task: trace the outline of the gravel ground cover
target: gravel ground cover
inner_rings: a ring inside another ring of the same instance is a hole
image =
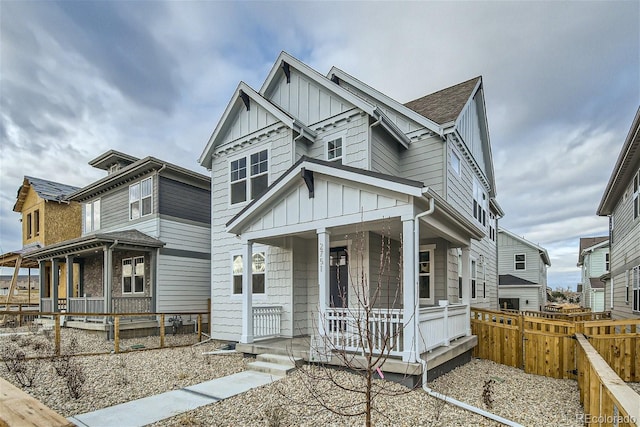
[[[56,374],[53,364],[48,359],[26,361],[28,368],[36,371],[33,387],[23,389],[65,417],[184,387],[244,370],[251,359],[235,354],[213,356],[201,354],[221,347],[222,343],[211,341],[202,345],[152,350],[130,351],[125,353],[75,357],[86,377],[80,399],[70,398],[64,379]],[[578,388],[575,381],[554,379],[527,374],[520,370],[484,360],[475,360],[429,383],[434,390],[527,426],[581,426]],[[304,372],[314,368],[305,366],[279,381],[231,398],[155,423],[156,427],[184,425],[197,426],[273,425],[294,426],[334,425],[339,426],[364,425],[364,417],[345,418],[308,403],[314,402],[308,390],[309,378]],[[379,411],[374,414],[374,424],[380,426],[493,426],[498,424],[480,416],[433,398],[421,390],[409,391],[393,383],[392,390],[402,394],[394,396],[379,396],[376,404]],[[15,336],[1,334],[10,331],[0,330],[0,349],[4,358],[6,346],[24,344],[28,354],[42,354],[50,349],[52,339],[41,333]],[[110,351],[114,344],[98,336],[81,331],[63,329],[62,342],[63,353],[74,339],[83,351]],[[355,402],[354,397],[332,386],[323,392],[330,403],[343,405]],[[123,340],[122,348],[155,346],[158,337]],[[491,409],[486,408],[483,397],[484,384],[492,379],[490,395],[493,401]],[[167,336],[176,343],[191,344],[195,339],[193,335]],[[4,363],[0,363],[0,375],[14,384],[19,385]],[[358,382],[358,377],[345,371],[335,371],[341,379]],[[640,391],[640,383],[629,383],[636,391]]]

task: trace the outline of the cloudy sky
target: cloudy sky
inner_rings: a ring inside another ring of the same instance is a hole
[[[87,161],[112,148],[140,157],[152,155],[204,173],[197,160],[240,79],[258,90],[280,51],[285,50],[324,74],[335,65],[402,103],[479,75],[483,75],[499,202],[507,214],[500,225],[548,249],[551,257],[550,286],[574,286],[580,277],[576,264],[579,237],[607,234],[607,220],[594,214],[640,100],[640,3],[636,1],[572,2],[350,2],[135,2],[131,1],[53,2],[0,1],[0,253],[21,248],[19,216],[11,210],[24,174],[81,186],[101,177],[103,172],[89,167]]]

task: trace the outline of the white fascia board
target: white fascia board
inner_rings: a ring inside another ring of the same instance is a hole
[[[590,247],[586,248],[582,251],[583,256],[584,255],[597,249],[610,246],[609,245],[609,240],[606,240]]]
[[[382,93],[333,65],[326,78],[330,79],[332,75],[334,75],[360,90],[396,112],[421,125],[435,133],[441,136],[443,135],[443,129],[440,125],[421,115],[388,96]]]
[[[388,132],[397,139],[400,144],[405,148],[408,148],[411,142],[409,138],[386,116],[382,110],[376,107],[374,111],[374,117],[380,120],[380,125]]]
[[[264,108],[287,126],[293,129],[294,120],[292,117],[276,107],[265,99],[248,85],[242,81],[240,81],[233,95],[224,112],[199,159],[201,165],[210,169],[212,160],[211,156],[217,142],[217,139],[226,128],[227,121],[233,113],[234,107],[239,98],[241,92],[245,93],[249,98]]]
[[[353,105],[361,109],[370,115],[373,115],[374,106],[358,96],[335,84],[317,71],[283,51],[279,56],[271,70],[267,78],[259,91],[260,95],[264,96],[276,77],[279,71],[282,61],[288,63],[290,67],[295,69],[319,85],[341,97]]]

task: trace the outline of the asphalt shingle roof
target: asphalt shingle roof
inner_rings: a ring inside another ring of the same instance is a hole
[[[408,108],[441,125],[455,120],[459,115],[481,77],[476,77],[469,80],[450,87],[408,102],[404,104]]]
[[[28,180],[32,187],[42,199],[49,201],[60,201],[69,194],[80,188],[56,182],[33,177],[25,176],[25,179]]]
[[[537,285],[537,284],[528,280],[515,276],[508,274],[504,275],[499,275],[499,286],[507,286],[512,285],[510,286],[527,285]]]

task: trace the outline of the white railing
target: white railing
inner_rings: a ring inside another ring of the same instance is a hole
[[[466,310],[467,306],[463,304],[455,304],[451,305],[431,307],[422,307],[419,311],[419,322],[418,333],[419,353],[423,353],[434,349],[441,346],[448,346],[452,340],[466,335],[469,328],[469,320]]]
[[[78,298],[69,298],[68,307],[68,312],[73,313],[104,313],[104,297],[80,297]],[[78,320],[98,322],[104,321],[104,319],[100,317],[82,316],[68,316],[73,320]]]
[[[282,306],[262,306],[260,307],[253,307],[253,327],[254,339],[273,337],[279,336],[281,332],[281,324]]]
[[[346,308],[326,308],[325,333],[329,341],[332,350],[342,350],[363,353],[369,351],[369,340],[373,345],[373,354],[383,353],[400,356],[403,351],[403,309],[373,309],[369,311],[368,326],[367,325],[367,312]]]

